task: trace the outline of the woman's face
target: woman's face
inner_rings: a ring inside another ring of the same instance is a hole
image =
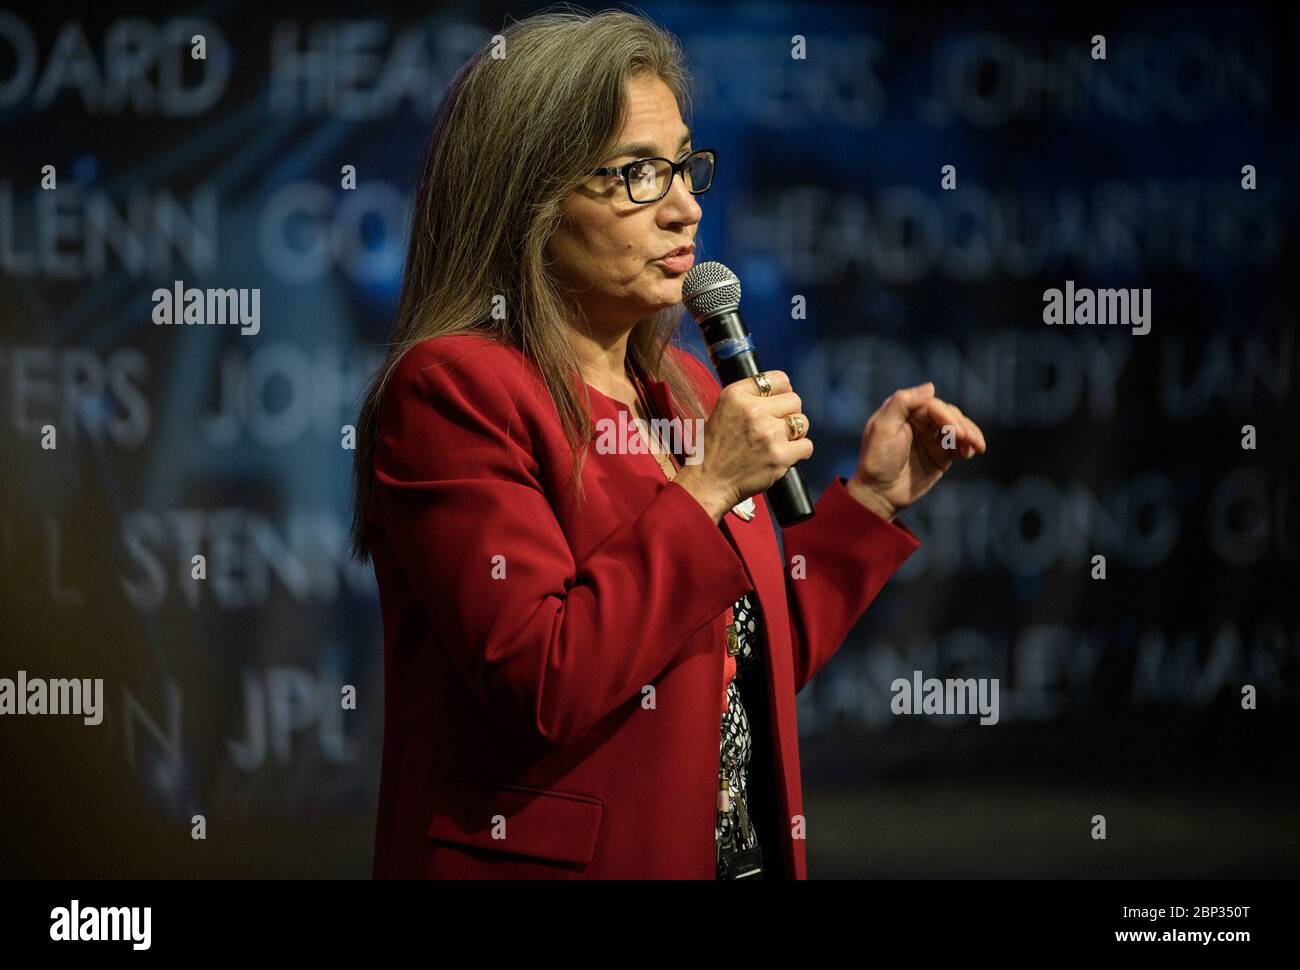
[[[684,270],[674,271],[656,260],[679,246],[692,247],[701,209],[679,175],[674,177],[668,194],[656,202],[641,205],[630,201],[620,176],[594,176],[562,202],[563,219],[549,246],[554,270],[583,307],[594,328],[607,332],[627,328],[658,310],[680,302]],[[670,89],[659,77],[642,76],[628,81],[629,117],[614,150],[630,149],[601,161],[600,167],[614,167],[641,157],[656,155],[678,161],[693,145]]]

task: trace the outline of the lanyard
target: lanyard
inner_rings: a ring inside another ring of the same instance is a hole
[[[726,647],[724,659],[723,677],[720,714],[725,714],[728,708],[727,689],[736,672],[737,663],[736,658],[740,651],[738,635],[738,628],[734,620],[734,610],[730,605],[725,612],[725,619]]]

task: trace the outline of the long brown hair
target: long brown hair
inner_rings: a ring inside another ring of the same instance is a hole
[[[619,11],[588,12],[563,4],[514,23],[502,31],[505,57],[494,57],[491,41],[460,69],[442,97],[425,151],[415,199],[401,295],[388,353],[368,388],[358,421],[350,550],[355,559],[369,561],[366,525],[372,486],[379,403],[393,371],[407,349],[432,336],[473,331],[519,349],[541,372],[574,453],[573,477],[580,497],[582,470],[593,433],[589,402],[573,378],[579,366],[567,337],[569,322],[584,326],[583,311],[547,267],[546,247],[560,220],[562,199],[588,179],[623,130],[628,111],[627,81],[643,75],[658,76],[672,91],[684,120],[690,113],[689,81],[679,43],[672,35],[640,15]],[[704,416],[698,395],[673,355],[665,353],[681,318],[680,304],[638,321],[628,337],[627,354],[634,368],[669,385],[677,413],[683,418]],[[505,297],[506,319],[493,319],[493,297]]]

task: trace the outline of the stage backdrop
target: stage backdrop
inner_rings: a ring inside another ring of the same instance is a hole
[[[804,473],[815,491],[852,470],[864,421],[892,390],[928,379],[983,426],[990,448],[902,516],[924,543],[799,700],[812,877],[936,875],[1298,875],[1294,726],[1299,707],[1296,235],[1298,15],[1230,4],[1074,13],[1029,3],[989,9],[645,2],[640,9],[681,37],[695,79],[695,145],[716,147],[721,169],[703,205],[698,254],[734,268],[764,363],[791,372],[818,446]],[[4,875],[368,876],[382,726],[381,628],[374,574],[344,554],[358,393],[377,363],[394,315],[417,163],[440,95],[461,63],[531,5],[369,5],[216,3],[40,5],[0,13],[0,678],[103,678],[99,717],[0,715]],[[180,287],[257,290],[257,327],[156,325],[154,291]],[[997,716],[896,714],[896,681],[916,673],[999,685]],[[1108,326],[1050,325],[1051,293],[1130,290],[1129,318]]]

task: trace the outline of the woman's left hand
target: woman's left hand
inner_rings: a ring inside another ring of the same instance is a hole
[[[915,387],[898,390],[885,401],[865,426],[856,470],[846,487],[856,498],[889,520],[928,492],[949,467],[959,452],[968,459],[986,450],[984,435],[976,423],[962,414],[960,409],[934,396],[934,383],[928,382]]]

